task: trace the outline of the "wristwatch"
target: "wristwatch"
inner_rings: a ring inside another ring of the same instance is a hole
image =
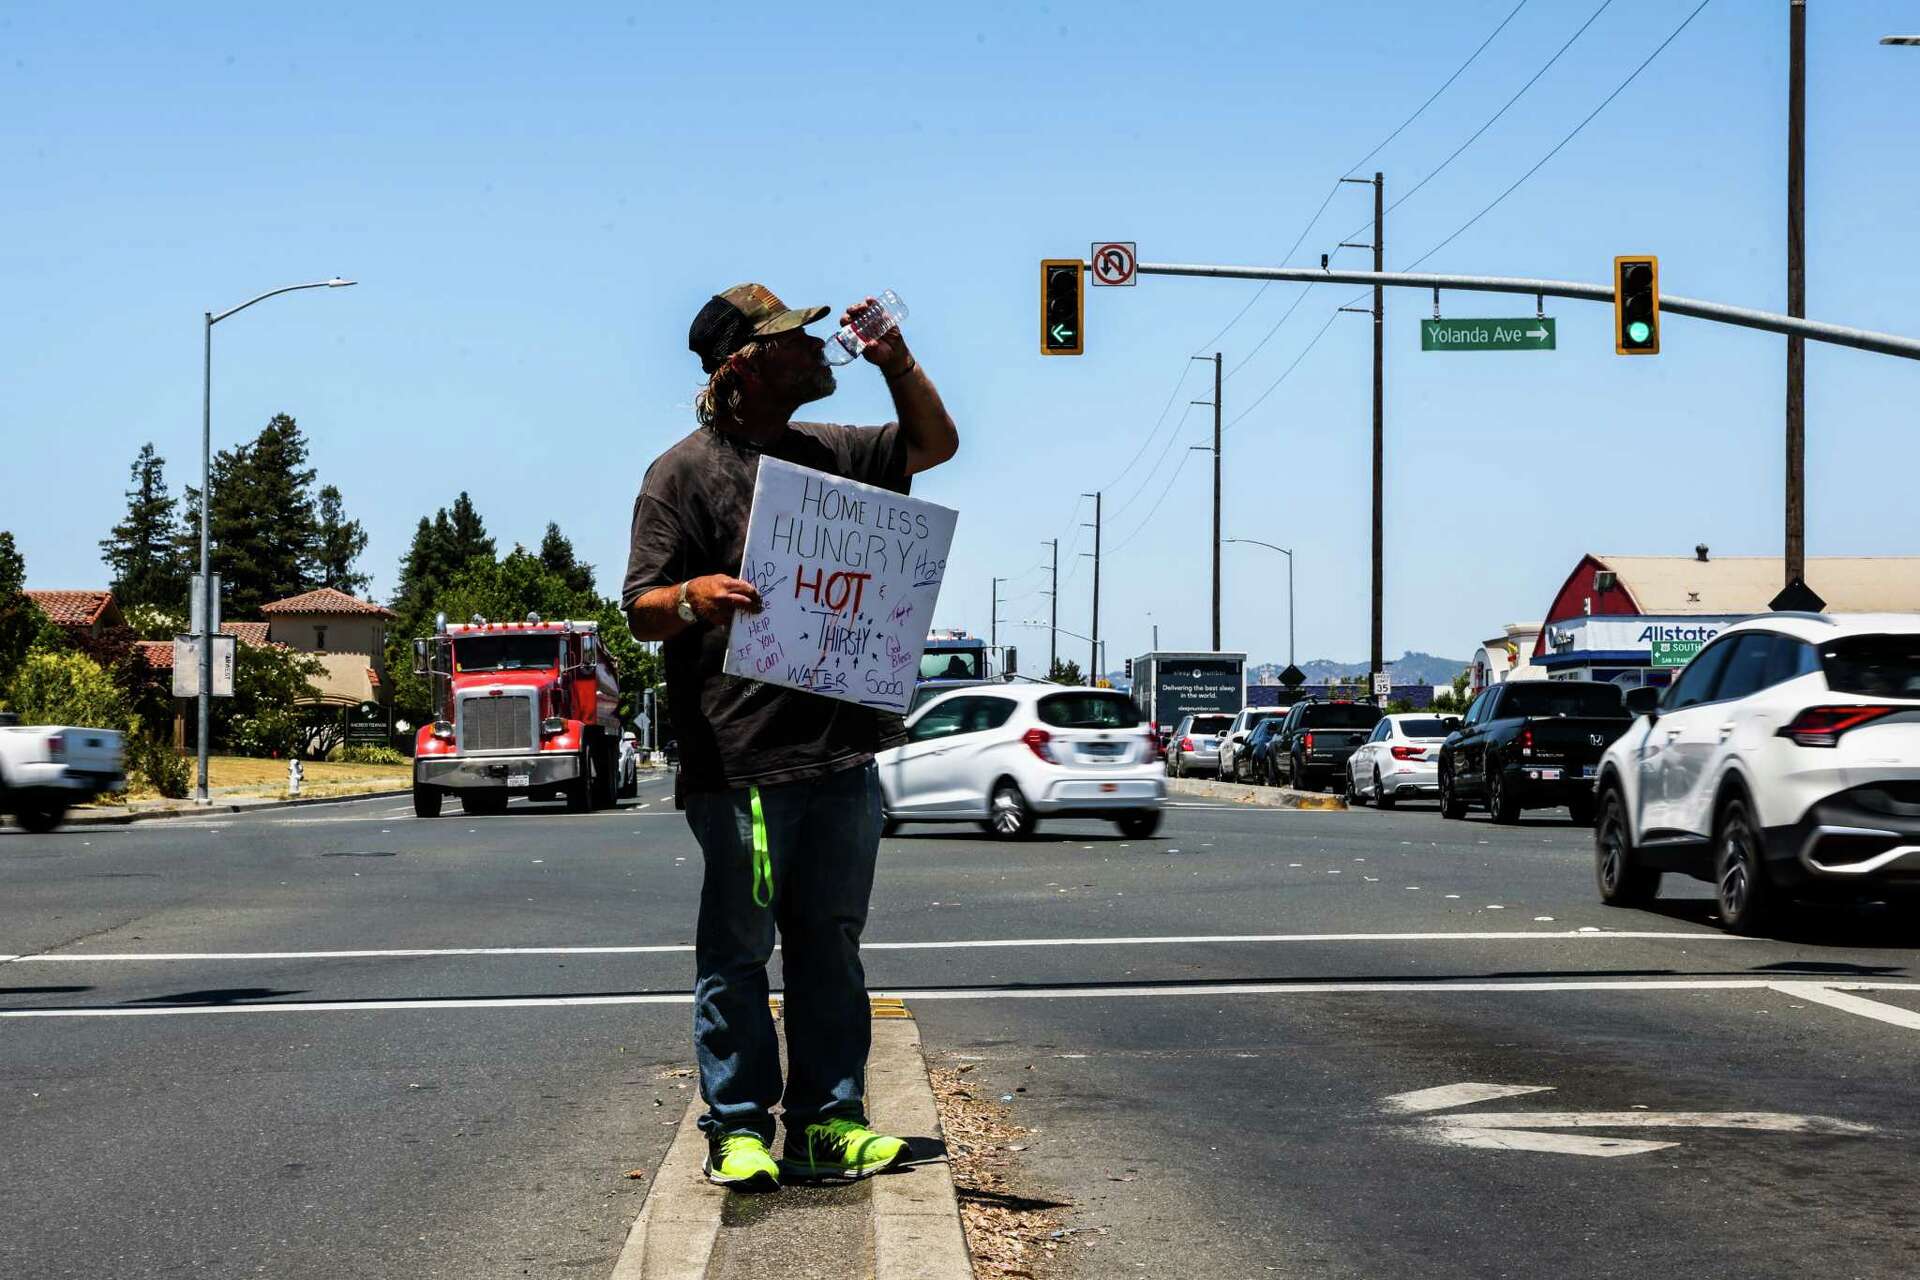
[[[688,599],[688,583],[683,582],[679,588],[675,609],[678,617],[686,623],[693,623],[697,621],[697,616]]]

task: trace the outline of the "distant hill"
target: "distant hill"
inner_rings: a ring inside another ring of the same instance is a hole
[[[1443,658],[1420,652],[1408,652],[1400,658],[1389,660],[1387,667],[1394,685],[1446,685],[1469,664],[1465,661]],[[1298,664],[1310,684],[1321,684],[1332,680],[1364,676],[1368,670],[1366,662],[1343,663],[1325,659],[1315,659]],[[1277,684],[1286,663],[1258,663],[1249,668],[1248,684]]]

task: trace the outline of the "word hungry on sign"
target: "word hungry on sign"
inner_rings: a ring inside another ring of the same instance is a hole
[[[740,576],[755,583],[765,608],[757,615],[735,615],[724,672],[902,713],[907,708],[944,571],[957,514],[950,509],[774,459],[761,458]]]

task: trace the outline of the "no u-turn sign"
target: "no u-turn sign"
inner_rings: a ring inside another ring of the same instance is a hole
[[[1092,279],[1095,285],[1108,286],[1134,286],[1137,282],[1136,271],[1137,259],[1135,242],[1103,242],[1093,244],[1090,257]]]

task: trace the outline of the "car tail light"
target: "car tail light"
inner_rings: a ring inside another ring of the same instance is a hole
[[[64,735],[54,734],[46,738],[46,743],[49,760],[55,762],[63,761],[66,757],[66,747]]]
[[[1028,730],[1022,737],[1022,741],[1041,760],[1048,763],[1056,763],[1050,744],[1052,738],[1047,731],[1037,727]],[[1191,749],[1189,745],[1183,749]]]
[[[1533,734],[1531,728],[1524,728],[1519,737],[1519,747],[1523,755],[1531,755],[1533,748]]]
[[[1835,747],[1840,737],[1847,732],[1901,710],[1897,707],[1882,705],[1837,705],[1809,707],[1803,710],[1788,724],[1778,730],[1778,736],[1787,737],[1803,747]]]
[[[1193,740],[1189,735],[1181,739],[1180,748],[1181,752],[1191,752],[1195,750]]]
[[[1391,747],[1391,755],[1398,760],[1408,760],[1423,759],[1425,748],[1417,746],[1395,746]]]
[[[1147,752],[1147,762],[1154,762],[1163,759],[1163,755],[1157,733],[1150,728],[1146,734]]]
[[[1310,752],[1314,749],[1314,735],[1310,732],[1304,735],[1303,744],[1303,750]]]

